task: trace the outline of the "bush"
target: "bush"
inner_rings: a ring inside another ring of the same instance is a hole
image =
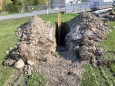
[[[13,13],[26,11],[28,6],[42,5],[45,5],[46,3],[46,1],[44,0],[28,0],[30,1],[26,0],[5,0],[4,3],[4,11],[7,11],[11,13],[13,12]]]
[[[3,0],[0,0],[0,12],[3,11]]]
[[[39,1],[38,4],[41,5],[45,5],[46,3],[46,1],[44,0],[37,0]]]
[[[11,0],[4,0],[3,5],[3,10],[6,11],[11,10],[11,6],[13,8],[12,6],[13,4]]]

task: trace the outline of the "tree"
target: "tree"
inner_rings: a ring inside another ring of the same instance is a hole
[[[4,9],[7,11],[11,13],[12,12],[21,12],[23,10],[24,12],[25,8],[25,0],[5,0],[4,5]]]
[[[41,5],[45,5],[46,3],[46,1],[44,0],[37,0],[40,2],[37,4]]]
[[[28,6],[42,5],[45,5],[46,4],[46,0],[4,0],[4,10],[11,12],[21,12],[26,11]]]
[[[3,9],[3,0],[0,0],[0,11],[4,10]]]
[[[13,10],[13,4],[11,0],[4,0],[3,5],[3,10],[5,11],[9,11],[9,12]]]

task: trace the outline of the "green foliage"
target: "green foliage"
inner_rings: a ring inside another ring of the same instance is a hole
[[[47,0],[37,0],[39,5],[45,5],[47,3],[45,1]]]
[[[20,12],[24,7],[24,0],[11,0],[13,1],[9,0],[5,0],[4,3],[4,10],[10,12],[10,13],[13,12]]]
[[[4,0],[3,7],[4,11],[10,10],[9,11],[13,9],[13,4],[11,0]]]
[[[46,1],[44,0],[28,0],[30,1],[26,0],[5,0],[4,3],[4,10],[9,12],[12,13],[13,11],[13,13],[26,11],[28,6],[42,5],[45,5],[46,3]]]
[[[30,78],[29,78],[27,83],[28,85],[29,86],[45,86],[45,79],[42,75],[38,74],[32,74],[34,75],[30,76]]]

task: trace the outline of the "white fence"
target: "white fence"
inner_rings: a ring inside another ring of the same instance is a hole
[[[71,12],[78,12],[76,13],[80,12],[89,11],[95,10],[108,8],[112,8],[113,6],[113,2],[84,2],[80,3],[74,3],[64,4],[60,4],[46,5],[31,6],[28,7],[28,9],[31,13],[31,11],[36,11],[45,10],[53,8],[58,8],[61,10],[59,11],[68,12],[66,13]]]

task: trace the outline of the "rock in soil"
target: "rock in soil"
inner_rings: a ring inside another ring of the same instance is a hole
[[[25,64],[23,60],[21,59],[19,59],[14,65],[15,68],[19,69],[23,68]]]
[[[32,70],[33,68],[29,65],[25,65],[24,68],[24,74],[27,75],[31,75],[32,74]]]
[[[17,61],[9,58],[8,59],[4,61],[3,65],[7,66],[11,66]]]
[[[32,65],[34,65],[34,60],[29,60],[28,59],[27,64]]]

